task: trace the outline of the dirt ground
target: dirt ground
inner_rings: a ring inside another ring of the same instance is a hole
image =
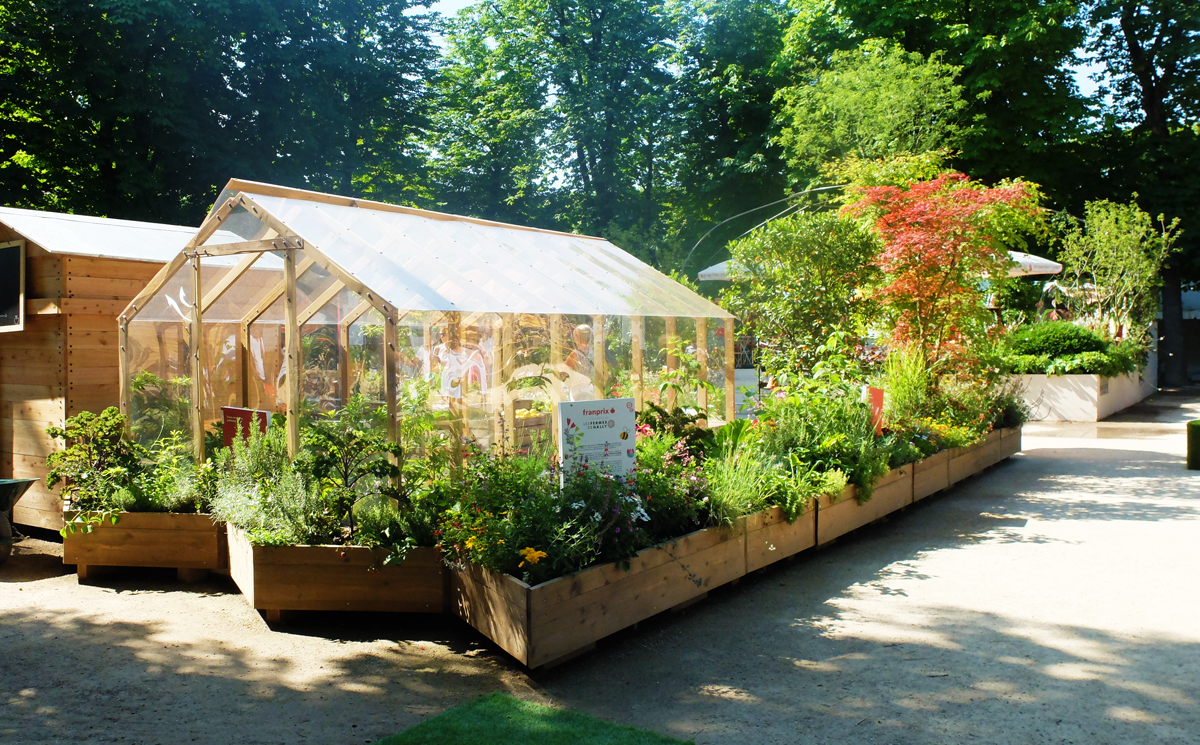
[[[532,676],[456,619],[310,613],[272,632],[225,579],[180,586],[169,573],[131,570],[83,585],[61,565],[60,546],[51,541],[26,541],[0,573],[0,741],[13,744],[79,741],[142,743],[361,743],[373,741],[487,691],[497,690],[706,743],[1200,743],[1200,472],[1184,471],[1183,420],[1200,416],[1196,394],[1162,397],[1100,425],[1028,425],[1023,454],[889,520],[720,590],[683,613],[659,617],[603,642],[596,651],[554,670]]]

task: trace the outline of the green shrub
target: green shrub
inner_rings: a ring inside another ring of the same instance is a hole
[[[640,435],[637,444],[637,465],[635,476],[638,495],[645,500],[645,508],[650,518],[646,528],[655,542],[681,535],[700,527],[700,516],[706,485],[698,460],[689,451],[685,440],[668,432]]]
[[[1009,335],[1008,343],[1013,355],[1046,355],[1052,358],[1068,357],[1088,352],[1104,352],[1108,346],[1105,340],[1097,333],[1087,328],[1064,321],[1051,321],[1023,326]]]
[[[645,528],[650,519],[642,499],[637,496],[632,483],[585,466],[561,475],[554,459],[541,454],[504,456],[495,451],[475,448],[464,461],[462,477],[446,483],[447,503],[453,505],[441,516],[438,546],[452,566],[471,564],[519,577],[528,584],[537,584],[598,563],[625,562],[639,550],[653,544]]]

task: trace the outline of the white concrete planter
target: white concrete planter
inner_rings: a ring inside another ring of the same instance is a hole
[[[1136,373],[1110,378],[1093,375],[1066,375],[1062,376],[1030,375],[1018,376],[1024,392],[1024,397],[1032,412],[1031,418],[1035,421],[1075,421],[1092,422],[1099,421],[1141,401],[1157,390],[1157,366],[1150,365],[1140,374]]]

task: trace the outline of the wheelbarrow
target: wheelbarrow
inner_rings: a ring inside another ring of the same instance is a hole
[[[11,554],[13,544],[20,541],[23,537],[19,535],[14,535],[14,529],[10,520],[11,511],[17,502],[38,479],[0,479],[0,564],[5,563]]]

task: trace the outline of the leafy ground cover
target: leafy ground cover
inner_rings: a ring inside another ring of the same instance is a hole
[[[683,745],[684,741],[627,726],[618,725],[583,714],[554,708],[520,700],[499,692],[494,692],[427,720],[403,732],[380,740],[375,745],[452,745],[483,742],[518,745]]]

